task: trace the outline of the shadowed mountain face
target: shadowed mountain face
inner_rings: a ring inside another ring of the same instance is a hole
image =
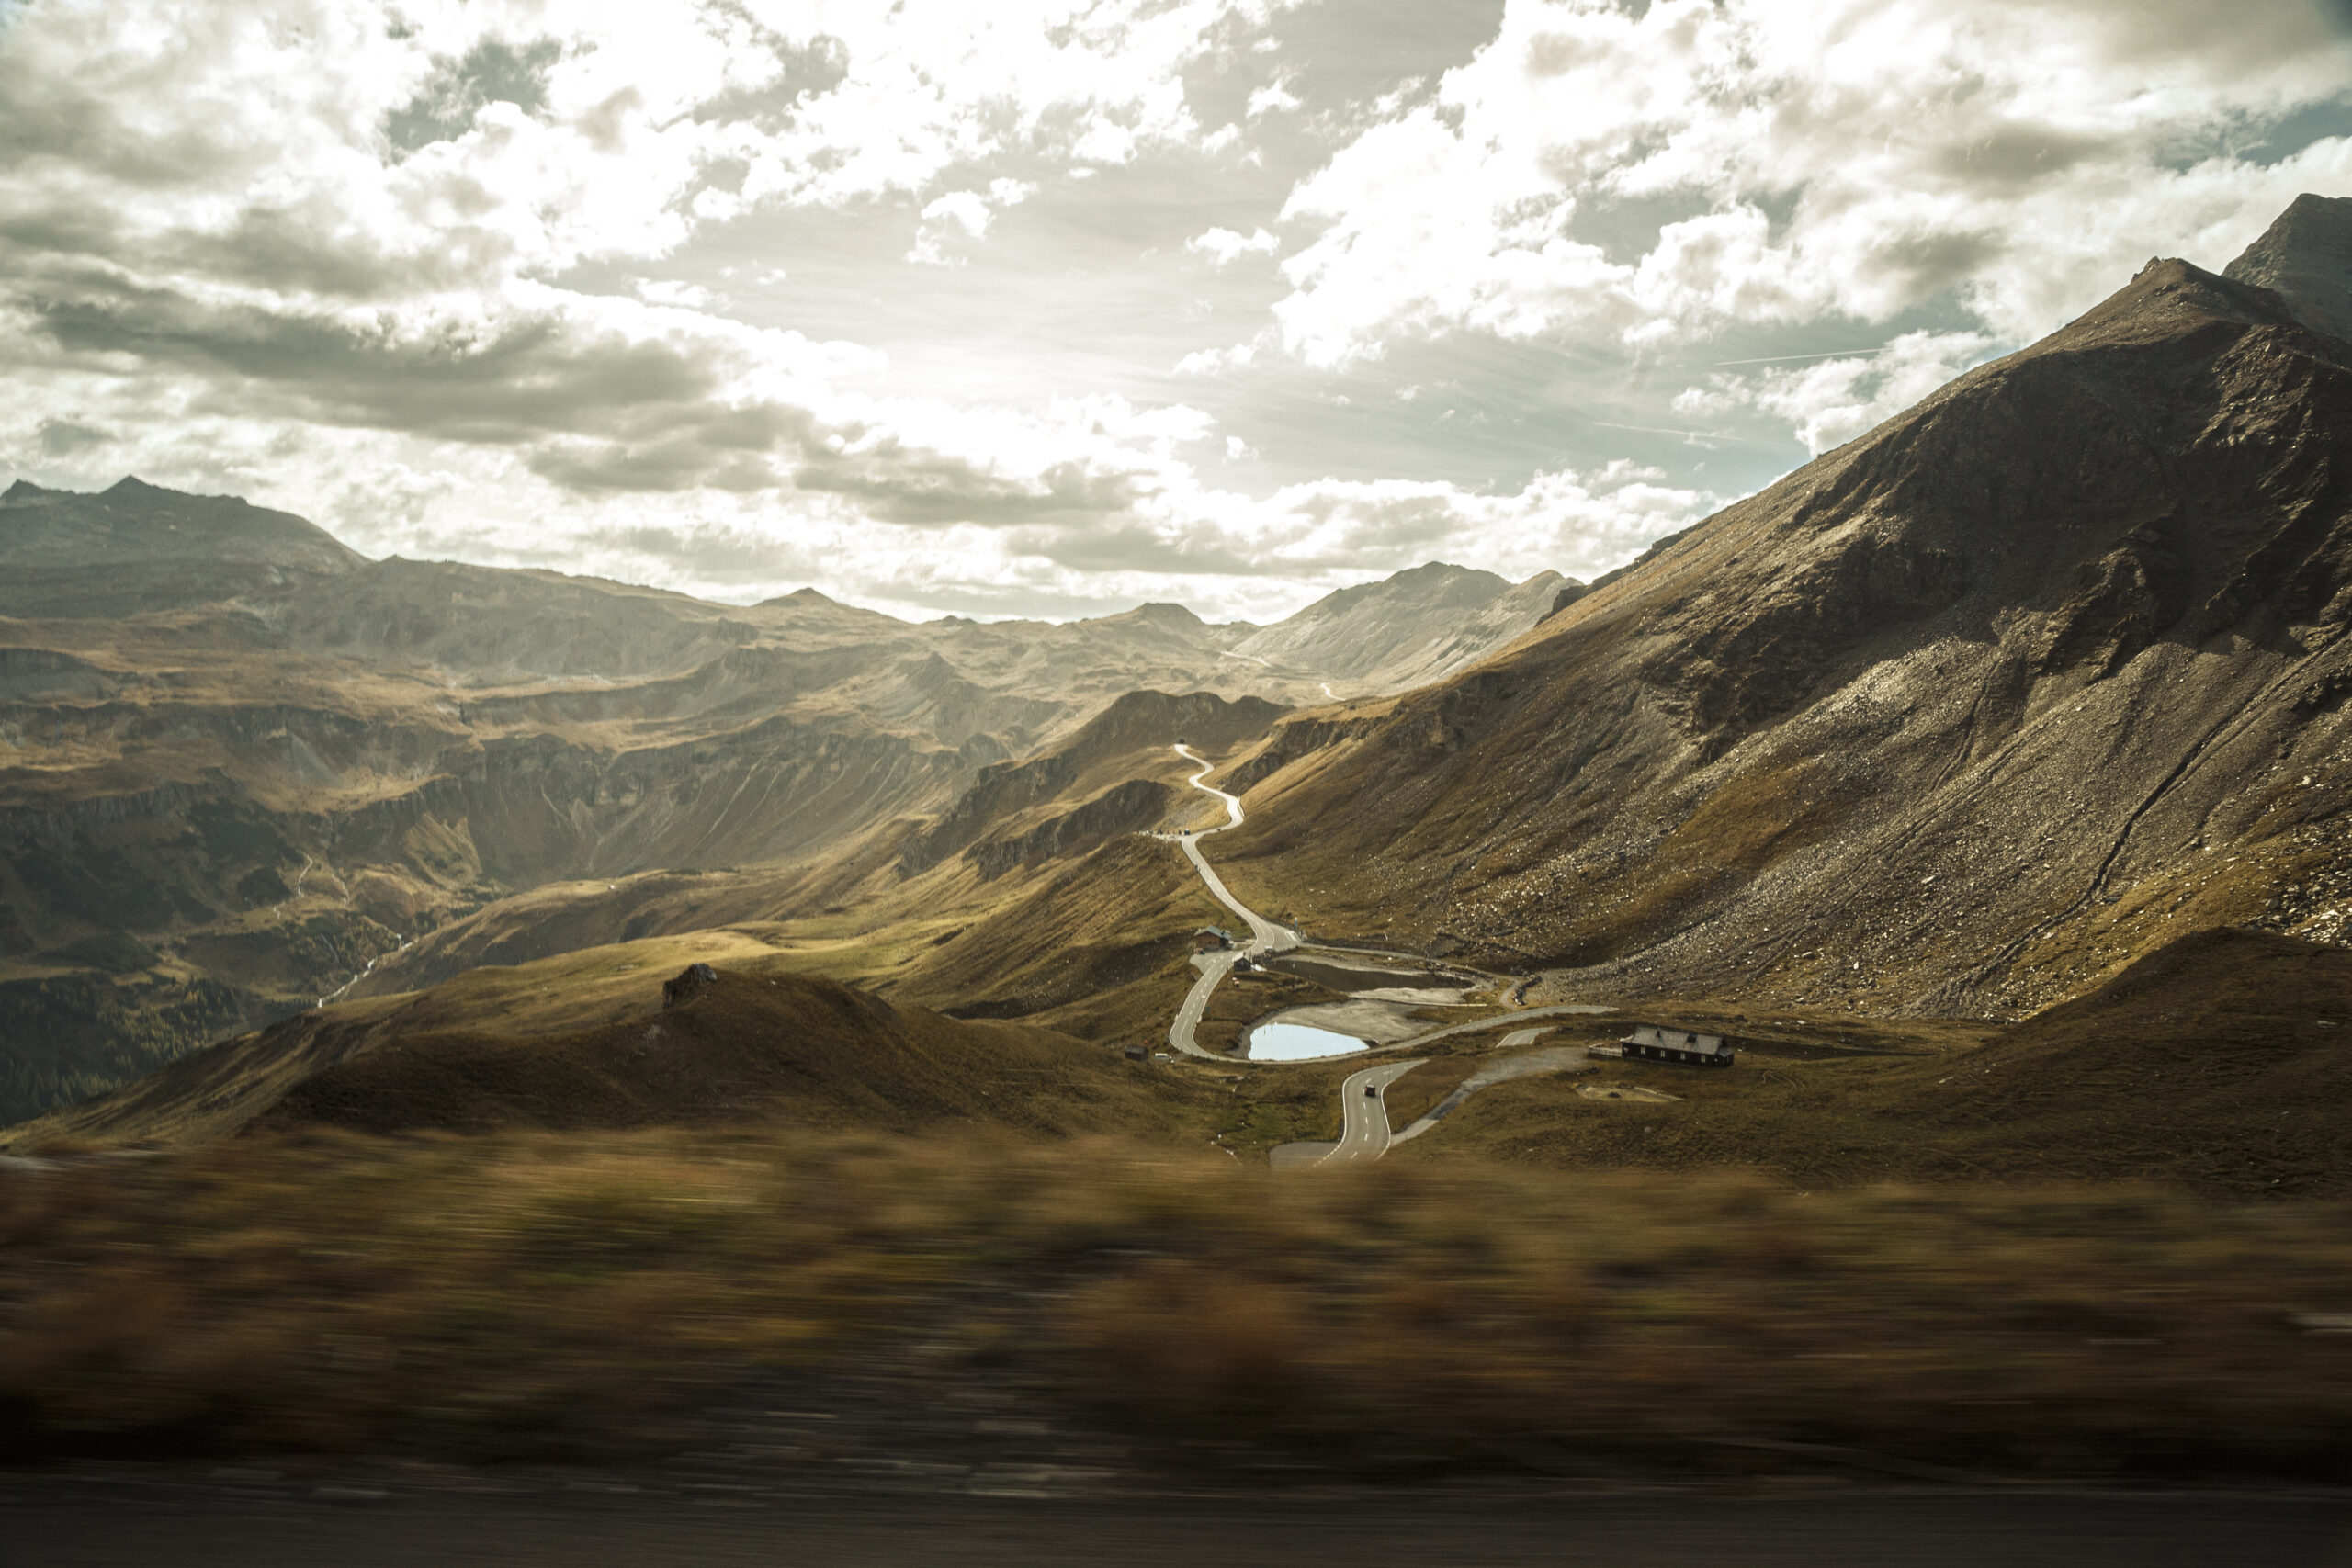
[[[0,1122],[129,1076],[175,1051],[313,1004],[479,909],[549,884],[580,885],[557,924],[539,935],[496,927],[537,955],[574,928],[637,936],[661,919],[633,895],[690,874],[881,853],[987,776],[989,769],[1060,747],[1138,689],[1200,693],[1201,723],[1227,698],[1252,704],[1254,737],[1288,704],[1324,701],[1325,682],[1384,690],[1362,621],[1427,641],[1440,624],[1458,635],[1461,604],[1365,604],[1354,615],[1324,614],[1290,643],[1291,666],[1229,656],[1258,627],[1213,625],[1161,604],[1084,623],[905,623],[805,591],[747,608],[558,573],[360,558],[298,516],[126,481],[97,496],[16,485],[0,501]],[[999,871],[1156,821],[1170,782],[1121,775],[1014,833],[987,852]],[[1464,600],[1486,606],[1487,648],[1534,624],[1507,584],[1483,577]],[[773,880],[735,900],[751,913],[790,907]],[[614,900],[609,919],[584,917],[590,892]]]
[[[1241,880],[1321,890],[1320,924],[1556,968],[1569,987],[1758,994],[1789,1005],[2012,1014],[2075,992],[2187,930],[2248,921],[2335,941],[2352,912],[2345,697],[2352,692],[2352,343],[2317,329],[2345,297],[2345,203],[2305,198],[2233,270],[2264,287],[2162,261],[2078,321],[2029,350],[1969,374],[1899,417],[1669,543],[1475,671],[1386,705],[1289,721],[1244,766],[1251,825],[1223,846]]]

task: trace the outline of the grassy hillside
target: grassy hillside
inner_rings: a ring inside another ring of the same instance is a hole
[[[950,1125],[995,1126],[1038,1136],[1114,1134],[1151,1142],[1205,1140],[1227,1120],[1227,1090],[1197,1075],[1128,1061],[1115,1049],[1029,1024],[954,1019],[793,970],[796,955],[736,931],[601,948],[513,970],[479,970],[424,995],[345,1003],[187,1056],[140,1081],[6,1131],[0,1146],[26,1150],[127,1144],[200,1144],[257,1126],[332,1125],[368,1131],[615,1128],[752,1120],[848,1131],[907,1133]],[[722,964],[719,982],[676,1008],[660,1007],[661,983],[691,959]]]
[[[1805,1047],[1806,1031],[1757,1030],[1739,1015],[1692,1006],[1672,1014],[1766,1034],[1728,1072],[1608,1062],[1597,1076],[1523,1079],[1484,1090],[1392,1157],[1424,1163],[1485,1156],[1561,1168],[1679,1170],[1724,1166],[1762,1168],[1811,1189],[1887,1179],[2140,1179],[2230,1197],[2341,1197],[2352,1190],[2352,952],[2257,932],[2231,931],[2192,936],[2139,962],[2100,990],[2000,1032],[1930,1031],[1899,1054],[1860,1055]],[[1577,1092],[1591,1082],[1634,1084],[1679,1096],[1674,1104],[1598,1101]],[[1438,1082],[1408,1090],[1409,1077],[1393,1097],[1401,1113]],[[1559,1040],[1606,1037],[1606,1025],[1559,1030]]]
[[[469,1032],[410,1035],[341,1062],[295,1085],[258,1120],[263,1128],[319,1123],[367,1132],[605,1129],[751,1120],[854,1131],[910,1133],[945,1125],[995,1125],[1034,1134],[1119,1134],[1159,1143],[1193,1131],[1213,1101],[1192,1081],[1060,1034],[1018,1024],[962,1021],[894,1004],[827,980],[791,976],[763,977],[723,971],[695,997],[655,1016],[553,1037],[503,1037]]]

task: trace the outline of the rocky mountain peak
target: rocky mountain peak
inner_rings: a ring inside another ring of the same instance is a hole
[[[1182,604],[1161,602],[1148,602],[1128,612],[1095,618],[1091,625],[1134,626],[1186,634],[1205,631],[1207,625],[1195,613]]]
[[[0,506],[8,506],[36,504],[63,493],[49,490],[19,478],[4,492],[0,492]]]
[[[2352,197],[2328,197],[2308,193],[2298,197],[2269,229],[2224,270],[2225,277],[2273,290],[2283,296],[2299,319],[2313,329],[2352,341]]]

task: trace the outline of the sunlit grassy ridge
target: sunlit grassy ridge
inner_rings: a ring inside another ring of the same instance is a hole
[[[1245,1437],[1375,1466],[1398,1450],[1572,1471],[1592,1457],[1737,1465],[1757,1442],[1841,1444],[1905,1461],[2029,1474],[2255,1471],[2341,1475],[2352,1432],[2352,1335],[2313,1332],[2352,1306],[2352,1211],[2330,1203],[2234,1209],[2143,1188],[1883,1188],[1815,1194],[1739,1174],[1579,1179],[1466,1164],[1439,1170],[1393,1164],[1282,1179],[1218,1156],[956,1136],[911,1143],[752,1131],[385,1140],[323,1133],[0,1179],[0,1406],[20,1452],[189,1446],[489,1454],[632,1452],[673,1439],[673,1420],[746,1378],[850,1365],[938,1386],[1002,1375],[1156,1433]]]

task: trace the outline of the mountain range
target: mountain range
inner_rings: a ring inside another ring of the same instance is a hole
[[[1226,884],[1313,939],[1513,978],[1515,999],[1723,1009],[1751,1022],[1918,1018],[1984,1032],[2092,994],[2123,1000],[2164,975],[2168,1021],[2247,947],[2192,946],[2219,929],[2255,928],[2278,975],[2309,944],[2341,946],[2352,903],[2346,697],[2352,693],[2352,202],[2304,197],[2224,271],[2159,258],[2098,307],[1589,584],[1429,567],[1334,594],[1273,627],[1215,626],[1161,604],[1076,625],[902,623],[804,593],[745,608],[542,573],[355,558],[288,516],[125,484],[99,498],[12,490],[0,516],[74,614],[6,622],[10,767],[1,777],[17,1107],[40,1107],[331,989],[341,998],[232,1046],[245,1116],[331,1066],[458,1028],[499,1062],[533,1038],[607,1054],[650,1010],[659,973],[689,957],[850,984],[885,1006],[1022,1024],[1092,1046],[1152,1043],[1192,982],[1187,933],[1220,912],[1159,830],[1222,821],[1175,743],[1210,758],[1248,819],[1215,841]],[[104,597],[148,591],[99,556],[162,549],[201,517],[245,540],[169,604]],[[219,1055],[67,1119],[130,1136],[221,1094]]]
[[[1212,625],[1171,604],[1072,624],[900,620],[803,591],[747,607],[559,573],[361,557],[303,519],[229,498],[185,495],[129,479],[96,495],[15,484],[0,499],[0,1121],[122,1080],[179,1052],[311,1006],[480,910],[551,885],[591,885],[626,910],[678,882],[741,866],[776,868],[939,842],[922,825],[996,768],[1066,742],[1130,694],[1154,690],[1220,694],[1250,703],[1260,731],[1290,705],[1429,679],[1472,661],[1534,625],[1566,581],[1547,572],[1516,586],[1493,574],[1438,564],[1327,598],[1280,626]],[[1146,801],[1132,793],[1095,818],[1127,828]]]

